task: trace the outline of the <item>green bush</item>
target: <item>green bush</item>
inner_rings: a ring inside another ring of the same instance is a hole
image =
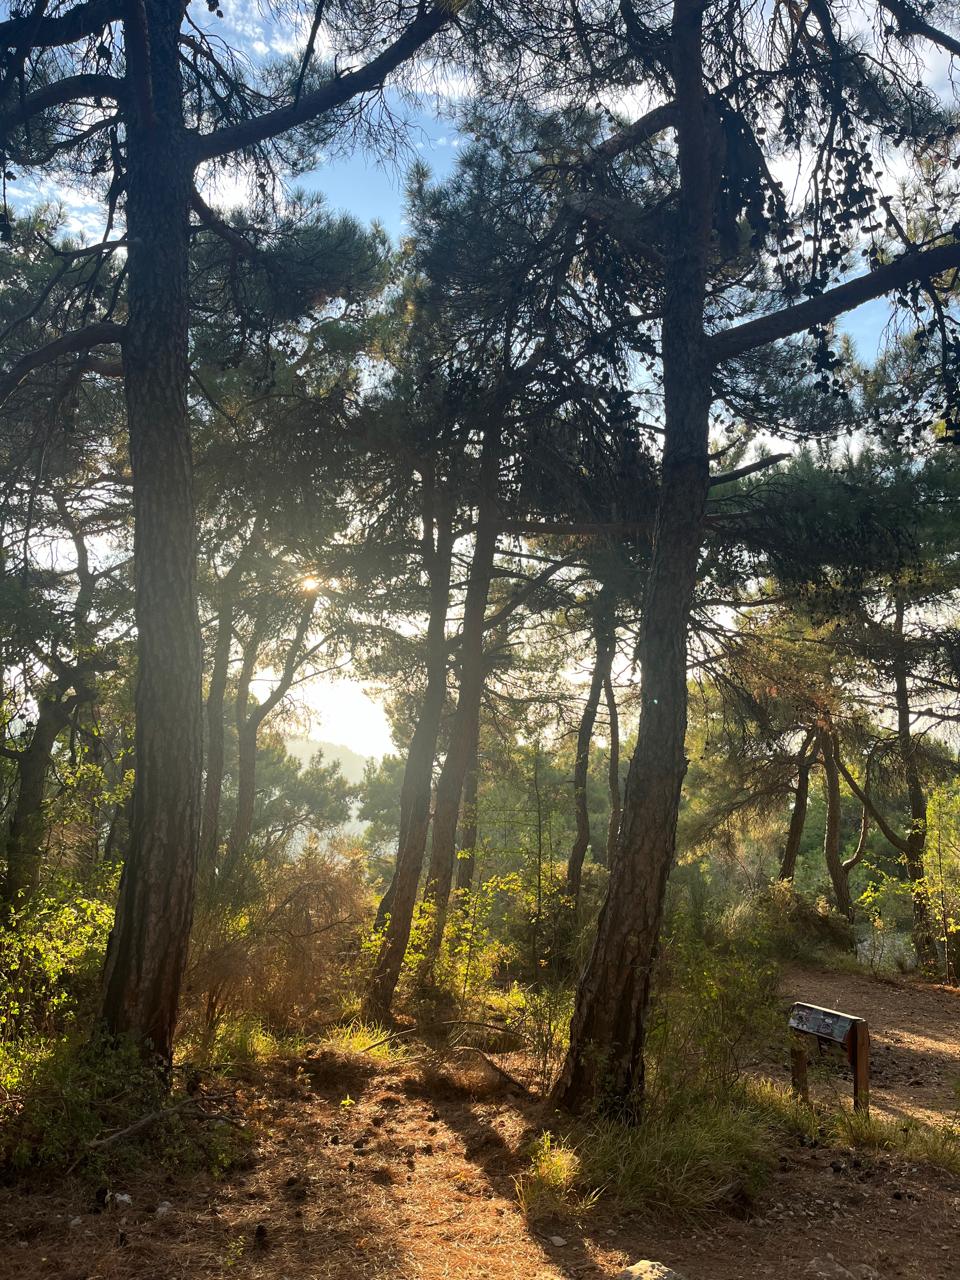
[[[0,934],[0,1042],[8,1046],[22,1037],[61,1035],[79,1015],[90,1011],[94,1004],[114,909],[104,897],[87,897],[75,894],[68,897],[42,896],[11,916]]]

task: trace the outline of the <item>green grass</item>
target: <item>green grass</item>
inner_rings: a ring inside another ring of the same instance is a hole
[[[781,1150],[800,1141],[867,1152],[889,1152],[960,1175],[960,1129],[954,1126],[936,1126],[863,1115],[843,1108],[827,1110],[799,1103],[786,1088],[769,1081],[744,1080],[720,1099],[706,1095],[673,1096],[667,1106],[652,1107],[636,1127],[607,1120],[586,1122],[561,1135],[544,1133],[533,1148],[528,1170],[516,1180],[519,1203],[529,1216],[580,1211],[602,1195],[625,1209],[693,1218],[712,1211],[747,1207],[758,1198]]]
[[[407,1059],[410,1051],[406,1039],[382,1025],[356,1019],[328,1030],[320,1043],[322,1047],[345,1053],[367,1055],[379,1062],[401,1062]]]
[[[530,1170],[514,1179],[518,1202],[527,1217],[533,1219],[554,1215],[576,1215],[590,1209],[600,1196],[599,1190],[585,1191],[581,1189],[582,1175],[580,1154],[568,1143],[546,1132],[537,1138],[531,1149]]]

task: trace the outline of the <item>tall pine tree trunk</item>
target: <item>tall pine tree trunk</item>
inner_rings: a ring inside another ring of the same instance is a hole
[[[809,779],[813,761],[807,754],[808,743],[805,742],[798,758],[794,800],[787,836],[780,862],[778,878],[783,881],[792,881],[795,875],[797,860],[806,820],[809,796]]]
[[[848,919],[852,921],[853,912],[848,875],[841,857],[841,808],[840,777],[835,744],[826,733],[821,738],[821,755],[823,764],[826,813],[824,839],[824,858],[833,887],[836,909]]]
[[[479,829],[478,820],[479,764],[476,748],[473,758],[466,774],[461,808],[459,846],[462,856],[458,860],[455,886],[457,891],[467,891],[472,889],[476,863],[476,849]]]
[[[615,690],[613,684],[612,677],[609,672],[604,682],[604,691],[609,723],[608,787],[610,802],[610,813],[603,859],[603,865],[607,867],[611,866],[619,832],[622,812],[622,803],[620,773],[620,754],[619,721]],[[615,652],[615,640],[611,657]]]
[[[17,793],[6,841],[6,867],[2,890],[3,905],[9,909],[16,909],[26,904],[39,887],[45,830],[44,813],[47,780],[57,737],[68,723],[69,715],[64,703],[42,696],[38,703],[37,719],[30,742],[17,758]]]
[[[170,1059],[193,913],[199,839],[202,750],[202,660],[195,585],[195,537],[191,449],[187,404],[188,366],[188,212],[192,178],[183,119],[178,35],[182,13],[181,0],[140,0],[124,21],[128,95],[126,196],[128,317],[124,342],[124,372],[132,470],[135,531],[135,604],[138,654],[135,745],[136,774],[131,836],[104,973],[102,1016],[109,1031],[130,1034],[165,1061]]]
[[[597,712],[605,681],[609,679],[613,656],[613,640],[608,619],[598,615],[594,625],[595,659],[590,683],[579,726],[573,780],[576,833],[568,860],[565,892],[575,905],[579,898],[583,863],[590,841],[588,790],[590,752]]]
[[[703,330],[706,258],[711,232],[716,177],[710,160],[719,146],[711,118],[705,111],[701,56],[702,10],[699,0],[676,0],[673,18],[674,79],[678,106],[677,137],[680,189],[676,244],[667,276],[661,342],[664,385],[664,439],[659,500],[640,640],[641,708],[637,742],[628,777],[620,835],[592,953],[578,985],[568,1052],[552,1097],[555,1105],[579,1111],[595,1103],[610,1111],[634,1117],[642,1101],[644,1080],[643,1052],[652,975],[662,923],[666,886],[674,855],[680,793],[687,766],[684,746],[687,716],[687,633],[703,535],[709,479],[708,447],[711,371]]]
[[[205,779],[201,825],[200,854],[201,865],[208,868],[214,865],[219,842],[219,827],[225,759],[225,705],[233,631],[233,610],[232,583],[225,579],[221,586],[221,597],[217,615],[217,630],[206,705],[207,737]]]
[[[424,520],[424,556],[430,577],[430,592],[426,647],[426,685],[419,716],[408,750],[401,790],[399,841],[394,875],[378,911],[377,927],[384,933],[374,972],[365,1001],[367,1015],[381,1018],[388,1015],[408,942],[425,851],[429,824],[434,760],[446,693],[448,654],[446,632],[453,550],[452,513],[445,499],[435,512],[432,487],[427,486]]]
[[[907,787],[911,821],[904,845],[904,858],[911,883],[914,922],[913,941],[921,964],[935,965],[938,960],[936,938],[925,881],[925,856],[927,832],[927,801],[918,766],[917,746],[912,733],[908,672],[908,657],[904,631],[905,609],[903,597],[899,593],[896,598],[894,623],[895,641],[893,668],[897,717],[897,741]]]
[[[480,463],[480,489],[474,550],[468,579],[459,647],[459,691],[444,761],[438,781],[431,840],[431,850],[423,901],[434,906],[434,916],[419,980],[428,979],[442,943],[457,851],[457,826],[465,778],[478,749],[480,712],[485,678],[484,652],[485,616],[496,550],[499,519],[497,488],[500,455],[498,430],[491,425],[485,434]]]

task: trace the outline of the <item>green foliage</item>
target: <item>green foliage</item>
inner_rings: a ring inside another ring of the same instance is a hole
[[[108,897],[90,897],[65,889],[57,896],[40,896],[10,917],[0,935],[0,1043],[0,1052],[14,1052],[17,1040],[32,1036],[50,1037],[63,1033],[79,1014],[89,1012],[96,990],[114,912]]]
[[[15,1059],[10,1055],[4,1059],[0,1111],[0,1174],[17,1176],[33,1171],[46,1173],[75,1171],[96,1180],[159,1164],[223,1172],[245,1157],[249,1140],[236,1128],[203,1119],[190,1097],[169,1092],[167,1079],[142,1058],[138,1047],[128,1040],[113,1043],[72,1035],[48,1042],[37,1038],[21,1042]],[[111,1136],[136,1125],[129,1138],[113,1141]]]

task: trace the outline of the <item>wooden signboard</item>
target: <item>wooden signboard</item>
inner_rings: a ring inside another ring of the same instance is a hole
[[[811,1036],[822,1045],[837,1045],[845,1050],[853,1076],[853,1102],[855,1110],[867,1113],[869,1109],[870,1054],[868,1025],[866,1021],[853,1015],[804,1003],[796,1003],[789,1013],[788,1024],[792,1033],[791,1058],[791,1073],[794,1092],[805,1101],[809,1101],[807,1073],[807,1045]]]

